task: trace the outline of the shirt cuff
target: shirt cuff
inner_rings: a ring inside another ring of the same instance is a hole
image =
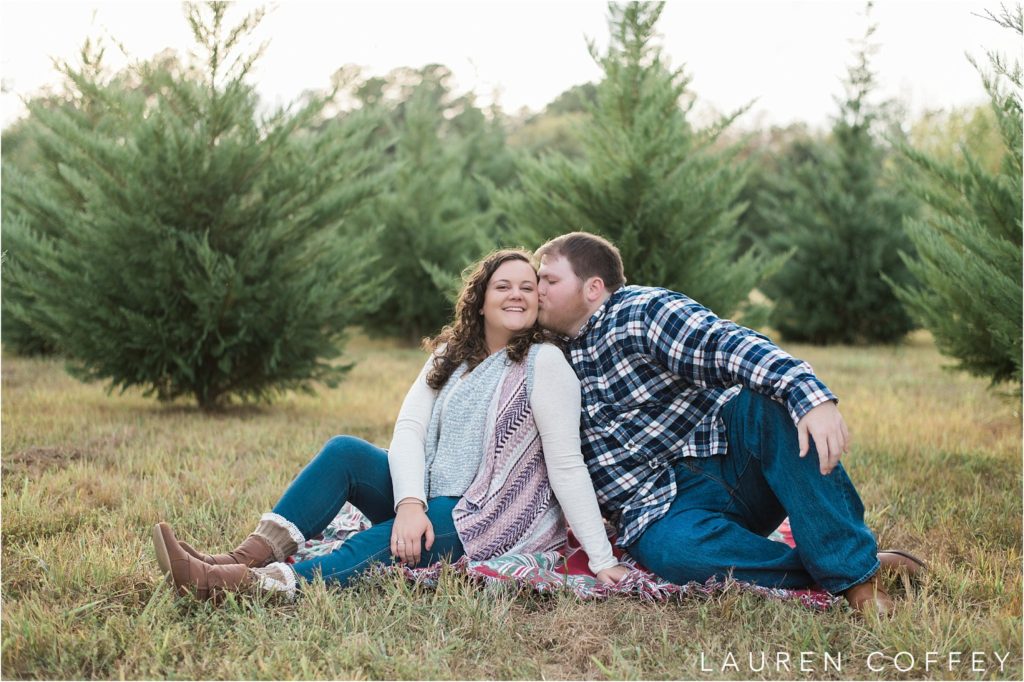
[[[795,426],[812,408],[829,401],[838,402],[838,398],[818,378],[812,377],[796,384],[789,391],[786,401],[786,405]]]
[[[400,495],[395,495],[394,510],[397,514],[399,504],[404,500],[413,499],[420,501],[423,505],[424,513],[429,509],[429,505],[424,495],[411,493]]]
[[[613,556],[612,557],[596,563],[588,561],[588,568],[596,575],[599,571],[620,565],[625,565]]]

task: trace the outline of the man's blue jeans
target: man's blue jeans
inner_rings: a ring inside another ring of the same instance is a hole
[[[862,502],[841,464],[828,475],[822,477],[813,438],[808,454],[800,459],[797,430],[783,405],[745,388],[723,407],[721,416],[727,428],[728,454],[704,458],[688,458],[676,466],[677,494],[666,515],[649,526],[628,551],[637,560],[661,577],[678,584],[732,575],[735,579],[772,587],[799,588],[816,584],[835,594],[869,579],[879,567],[876,540],[864,523]],[[788,514],[796,548],[766,538]]]
[[[297,563],[292,566],[298,576],[310,580],[319,573],[325,581],[344,584],[376,562],[391,563],[390,538],[395,513],[392,484],[386,451],[355,437],[339,436],[331,439],[288,487],[272,511],[293,522],[306,539],[320,534],[334,518],[345,503],[350,502],[370,519],[372,527],[353,535],[333,553]],[[443,558],[454,561],[465,554],[452,519],[452,511],[459,497],[437,497],[429,500],[428,516],[435,534],[435,540],[429,552],[423,547],[419,567],[427,566]]]

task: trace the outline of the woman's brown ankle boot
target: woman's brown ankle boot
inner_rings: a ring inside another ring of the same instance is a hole
[[[227,592],[235,592],[244,591],[254,585],[255,581],[249,567],[243,564],[211,565],[194,558],[183,550],[176,541],[170,527],[164,523],[158,523],[153,530],[153,538],[158,560],[162,567],[167,566],[166,574],[181,597],[192,593],[199,600],[215,599]]]
[[[262,567],[274,561],[282,561],[295,552],[304,539],[294,524],[276,514],[264,514],[256,528],[238,547],[228,553],[212,555],[198,551],[186,543],[178,540],[168,525],[163,524],[166,528],[163,536],[167,542],[173,541],[187,554],[204,563],[211,565],[224,565],[239,564],[254,568]],[[157,558],[161,568],[165,574],[169,573],[170,567],[163,558],[167,555],[166,549],[161,550],[157,534],[154,532],[154,542],[157,547]]]
[[[177,542],[185,552],[195,558],[207,564],[214,565],[220,565],[241,564],[250,567],[261,567],[274,560],[273,549],[265,538],[253,533],[248,536],[237,548],[227,553],[213,555],[199,552],[183,541]]]

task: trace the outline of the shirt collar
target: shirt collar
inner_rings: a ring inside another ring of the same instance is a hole
[[[597,309],[571,340],[575,341],[580,339],[586,334],[603,318],[613,302],[619,299],[625,287],[621,287],[610,295],[610,297]]]

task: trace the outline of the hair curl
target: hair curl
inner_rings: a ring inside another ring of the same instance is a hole
[[[434,364],[427,376],[427,385],[436,390],[440,389],[462,363],[467,362],[469,372],[489,356],[489,351],[485,339],[484,319],[480,311],[483,305],[488,284],[495,271],[505,262],[517,260],[533,265],[530,252],[516,249],[505,249],[493,252],[474,265],[469,266],[463,273],[464,285],[458,297],[453,321],[444,327],[436,337],[424,340],[424,347],[435,353]],[[514,362],[523,362],[532,344],[556,341],[556,337],[540,328],[536,321],[533,326],[514,334],[506,346],[508,358]],[[443,351],[436,352],[444,345]]]

